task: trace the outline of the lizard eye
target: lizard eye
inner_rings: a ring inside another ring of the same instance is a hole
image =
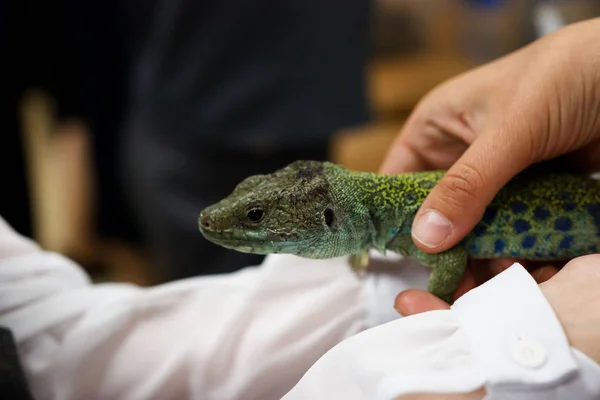
[[[264,211],[258,208],[252,208],[254,209],[251,209],[247,212],[247,216],[249,220],[255,223],[257,223],[261,221],[264,215]]]

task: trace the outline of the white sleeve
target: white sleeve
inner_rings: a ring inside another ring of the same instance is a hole
[[[366,330],[340,343],[322,357],[283,399],[288,400],[312,399],[379,400],[392,400],[402,395],[419,393],[456,394],[471,392],[482,387],[486,388],[486,400],[560,400],[600,400],[600,366],[585,355],[570,346],[559,322],[535,281],[522,266],[516,264],[483,285],[467,293],[449,310],[427,312],[394,321]]]
[[[263,400],[278,399],[291,389],[314,362],[338,342],[369,327],[399,318],[393,308],[394,296],[404,288],[426,286],[428,271],[405,259],[394,269],[382,264],[381,272],[375,272],[362,281],[352,273],[344,259],[313,261],[290,256],[271,256],[259,267],[250,267],[233,274],[189,279],[149,288],[142,288],[127,284],[92,284],[80,267],[60,255],[42,251],[32,242],[18,235],[0,217],[0,323],[13,331],[27,378],[36,399],[78,400],[82,399],[141,400],[193,399],[212,400],[258,399]]]

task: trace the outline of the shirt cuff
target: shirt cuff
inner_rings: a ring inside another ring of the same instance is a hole
[[[458,330],[435,346],[440,353],[446,345],[450,350],[449,339],[458,335],[464,337],[464,345],[454,347],[455,358],[467,357],[462,368],[448,369],[442,374],[436,374],[436,368],[431,368],[426,376],[416,375],[399,370],[386,375],[381,380],[377,391],[382,399],[390,399],[402,395],[414,393],[464,393],[475,389],[478,384],[487,388],[486,400],[511,398],[515,400],[558,399],[600,400],[600,366],[580,351],[572,348],[556,315],[535,281],[523,267],[517,263],[484,284],[462,296],[450,309]],[[424,319],[430,312],[418,316]],[[416,328],[417,320],[413,319],[413,323]],[[422,335],[429,333],[422,329]],[[444,324],[440,318],[440,328]],[[427,352],[426,346],[421,350]]]
[[[488,282],[464,295],[450,310],[434,311],[395,320],[364,331],[338,344],[313,365],[285,399],[310,399],[343,398],[349,400],[377,399],[388,400],[403,395],[419,393],[460,394],[486,387],[488,393],[486,399],[559,399],[596,400],[600,398],[600,367],[585,355],[570,347],[561,325],[536,283],[522,266],[516,264]]]
[[[531,384],[544,384],[562,379],[576,371],[578,365],[573,358],[567,338],[559,321],[535,281],[527,271],[517,263],[485,284],[472,290],[458,300],[452,307],[486,376],[490,384],[515,385],[524,383]]]
[[[472,351],[485,377],[488,394],[487,399],[503,398],[510,392],[514,398],[534,398],[547,399],[567,397],[556,397],[558,393],[579,399],[600,399],[600,367],[584,354],[572,348],[556,315],[535,281],[521,265],[515,264],[507,270],[485,284],[469,292],[455,303],[452,308],[467,338]]]

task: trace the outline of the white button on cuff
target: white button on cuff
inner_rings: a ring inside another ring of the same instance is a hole
[[[513,346],[513,359],[519,364],[524,367],[533,369],[541,367],[547,361],[547,354],[545,349],[538,343],[526,340],[520,340]]]

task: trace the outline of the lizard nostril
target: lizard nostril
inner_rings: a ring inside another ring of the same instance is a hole
[[[203,228],[209,229],[211,226],[210,218],[206,215],[205,215],[200,218],[200,222]]]

